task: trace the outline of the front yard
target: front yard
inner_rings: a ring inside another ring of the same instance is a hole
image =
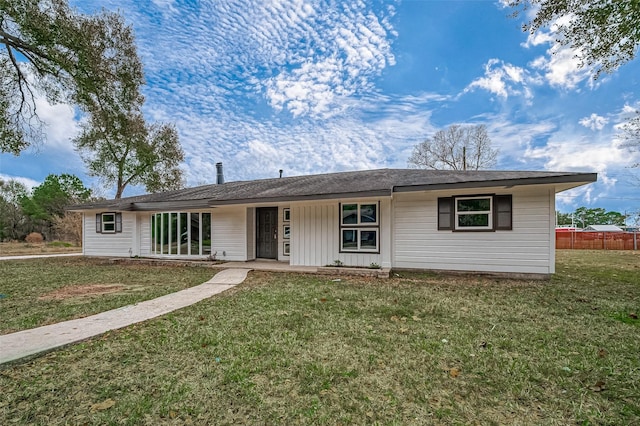
[[[246,282],[230,291],[183,310],[0,370],[0,424],[537,424],[640,424],[640,320],[640,254],[632,252],[558,251],[558,273],[549,283],[403,273],[388,280],[326,277],[252,272]],[[10,297],[0,299],[0,321],[14,324],[4,330],[24,327],[12,317],[31,310],[27,316],[49,315],[52,306],[25,301],[19,309],[6,310]],[[55,289],[38,287],[47,280],[39,277],[63,260],[51,260],[46,270],[32,271],[22,296],[32,301]],[[55,284],[58,289],[74,285],[125,282],[125,278],[102,278],[87,265],[82,279]],[[15,268],[26,268],[26,263],[0,264],[2,276],[20,276]],[[62,301],[94,306],[101,297],[69,296]],[[207,281],[213,271],[192,268],[195,280]],[[143,272],[113,265],[130,278]],[[182,270],[165,281],[170,283],[186,273]],[[68,264],[69,280],[76,274]]]

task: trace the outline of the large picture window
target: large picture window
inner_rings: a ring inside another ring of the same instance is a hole
[[[153,214],[151,218],[152,250],[153,254],[189,255],[194,256],[211,255],[211,213],[188,212],[175,213],[161,213]]]
[[[512,230],[512,195],[479,195],[477,196],[463,196],[440,198],[438,200],[438,229],[443,230],[466,231],[481,231]]]
[[[378,203],[346,203],[340,205],[340,252],[379,252],[379,225],[378,212],[379,208]]]

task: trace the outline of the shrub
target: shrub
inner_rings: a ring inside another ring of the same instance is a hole
[[[32,232],[25,237],[25,241],[28,243],[42,243],[44,240],[42,234],[36,232]]]

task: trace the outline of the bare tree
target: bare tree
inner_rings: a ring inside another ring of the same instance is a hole
[[[418,144],[414,148],[411,156],[408,161],[409,166],[413,167],[430,169],[473,170],[488,169],[495,166],[498,150],[493,149],[485,125],[464,126],[460,125],[451,125],[447,129],[436,132],[433,136]]]
[[[53,228],[55,236],[58,240],[69,242],[72,242],[78,246],[82,246],[82,214],[75,212],[65,212],[63,216],[55,216],[53,219]]]

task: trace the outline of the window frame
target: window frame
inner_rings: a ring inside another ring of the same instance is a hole
[[[453,210],[454,218],[453,224],[456,231],[494,231],[493,214],[494,199],[492,195],[480,195],[478,196],[458,196],[454,197],[454,206]],[[464,201],[466,200],[489,200],[489,210],[459,210],[459,201]],[[480,225],[466,226],[460,225],[459,220],[461,217],[468,216],[486,216],[487,218],[487,225]]]
[[[379,227],[340,227],[340,253],[379,253]],[[361,241],[361,236],[362,232],[375,232],[375,248],[371,249],[366,248],[362,248]],[[352,231],[356,233],[356,247],[351,249],[352,248],[344,248],[344,231]]]
[[[468,194],[446,197],[439,197],[437,200],[437,230],[448,230],[454,232],[491,232],[509,230],[513,230],[513,194]],[[461,199],[480,199],[483,198],[490,198],[490,210],[462,213],[463,215],[470,214],[487,214],[489,220],[490,226],[486,226],[462,227],[458,225],[458,206],[457,201]]]
[[[379,201],[374,202],[359,202],[339,203],[340,227],[358,227],[360,226],[379,227]],[[375,222],[362,222],[361,219],[362,214],[361,211],[363,205],[373,205],[376,207],[375,218]],[[344,223],[343,207],[347,205],[356,205],[356,223]]]
[[[192,256],[210,256],[212,240],[211,212],[207,211],[165,211],[161,212],[152,212],[150,221],[152,238],[150,246],[151,254],[155,256],[171,256],[175,257]],[[197,229],[193,226],[197,224]],[[198,220],[193,221],[194,217]]]
[[[339,203],[339,253],[355,253],[380,254],[380,201],[369,201],[367,202],[351,202]],[[343,207],[356,205],[356,223],[344,223]],[[375,206],[375,222],[362,222],[362,206],[369,206],[371,205]],[[375,247],[371,248],[362,248],[362,232],[375,232]],[[344,248],[344,231],[355,231],[356,247],[352,248]]]
[[[96,214],[96,233],[103,234],[114,234],[122,232],[122,214],[118,212],[101,212]],[[111,216],[114,218],[111,220],[105,220],[105,216]],[[106,225],[113,225],[113,229],[106,229]]]

